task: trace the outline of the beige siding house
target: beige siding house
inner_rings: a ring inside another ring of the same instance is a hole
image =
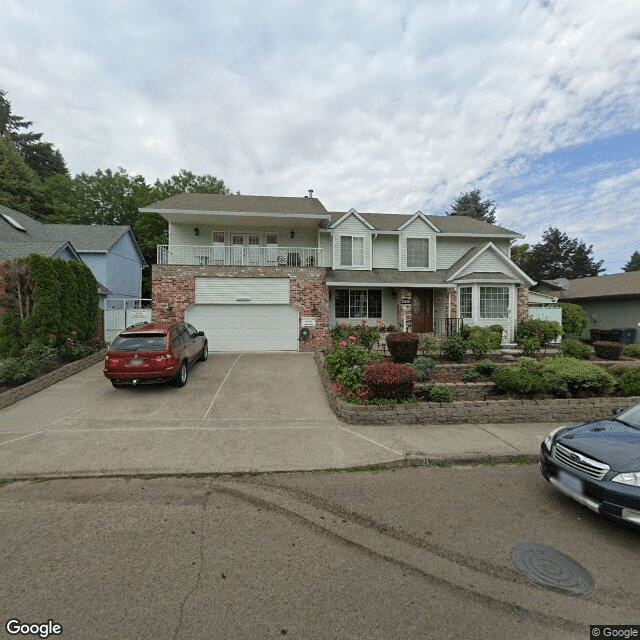
[[[156,319],[185,317],[207,333],[211,350],[282,350],[317,349],[328,345],[330,327],[339,322],[396,325],[400,330],[439,335],[458,330],[463,323],[482,325],[502,324],[504,342],[511,342],[516,322],[527,318],[528,290],[535,283],[510,260],[511,244],[524,236],[504,228],[466,217],[432,216],[418,212],[411,214],[370,213],[357,211],[329,212],[311,192],[307,198],[197,194],[181,194],[140,210],[160,214],[169,222],[169,244],[158,248],[158,262],[153,271],[153,304]]]

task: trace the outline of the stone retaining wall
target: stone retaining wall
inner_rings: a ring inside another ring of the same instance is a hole
[[[437,424],[490,423],[547,422],[571,422],[581,420],[590,420],[609,416],[614,407],[628,407],[640,402],[640,397],[601,397],[585,399],[497,400],[473,400],[444,403],[421,402],[399,405],[395,407],[350,404],[335,396],[329,390],[330,381],[324,368],[321,354],[316,353],[316,362],[332,409],[340,419],[352,424],[417,424],[422,423]]]
[[[105,359],[107,350],[104,349],[87,357],[65,365],[50,373],[43,375],[36,379],[4,392],[0,394],[0,409],[7,407],[29,396],[50,386],[55,383],[73,375]]]

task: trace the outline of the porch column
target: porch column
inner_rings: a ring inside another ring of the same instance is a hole
[[[457,292],[456,287],[447,289],[448,294],[448,298],[449,304],[448,314],[450,318],[456,318],[458,315]]]
[[[410,289],[397,289],[396,310],[397,308],[397,321],[398,331],[405,332],[412,332],[413,307],[412,292]]]
[[[528,319],[529,297],[529,287],[525,285],[521,285],[516,288],[517,293],[516,312],[516,322],[523,322]]]

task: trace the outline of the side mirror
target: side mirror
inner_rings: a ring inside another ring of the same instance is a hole
[[[204,337],[205,335],[203,331],[199,331],[198,334],[198,336],[202,336]]]
[[[612,409],[612,414],[614,417],[622,413],[623,411],[623,409],[619,407],[616,407]]]

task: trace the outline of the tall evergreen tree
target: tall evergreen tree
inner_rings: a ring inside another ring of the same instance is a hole
[[[623,268],[623,272],[640,271],[640,251],[634,251],[626,264]]]
[[[517,265],[535,281],[550,280],[560,278],[574,279],[601,275],[605,270],[602,266],[604,260],[597,261],[592,257],[593,247],[567,235],[556,228],[550,227],[542,234],[542,241],[523,251],[516,248],[512,253],[512,258]]]
[[[466,216],[471,217],[493,224],[496,222],[495,214],[496,208],[496,202],[488,199],[482,200],[480,189],[476,189],[462,193],[448,211],[445,211],[446,215],[457,216]]]
[[[27,165],[37,173],[40,178],[58,174],[68,175],[66,164],[60,151],[54,148],[52,143],[41,141],[43,134],[30,131],[34,123],[21,116],[13,115],[10,103],[6,97],[6,91],[0,89],[0,136],[11,143],[14,148],[20,153]]]

